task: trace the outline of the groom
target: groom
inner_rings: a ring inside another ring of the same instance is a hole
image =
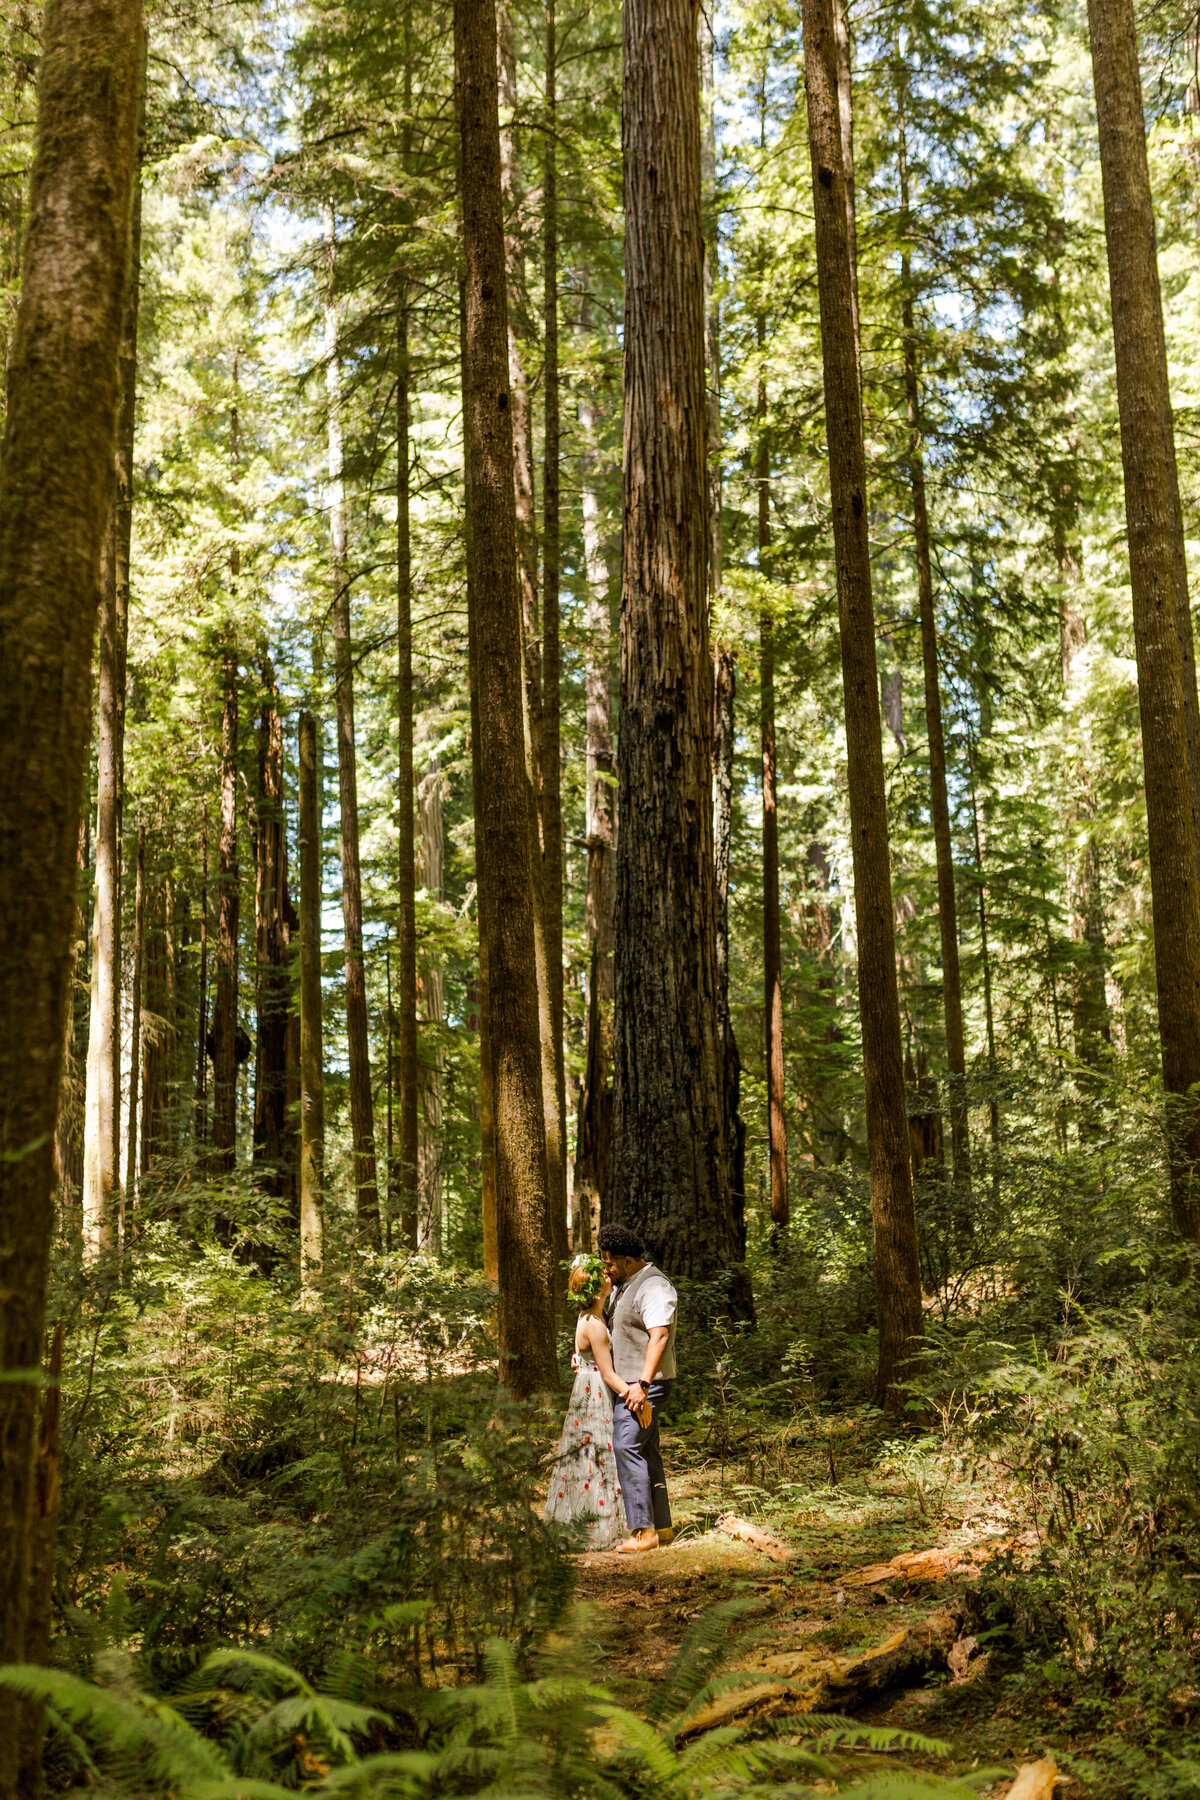
[[[626,1554],[668,1545],[674,1536],[659,1440],[659,1412],[673,1384],[676,1368],[674,1348],[677,1296],[672,1284],[645,1256],[640,1236],[627,1226],[610,1222],[600,1228],[597,1241],[605,1270],[617,1290],[610,1313],[613,1366],[618,1377],[631,1385],[621,1399],[614,1397],[613,1447],[630,1536],[617,1548]],[[641,1426],[638,1415],[647,1399],[653,1413],[648,1427]]]

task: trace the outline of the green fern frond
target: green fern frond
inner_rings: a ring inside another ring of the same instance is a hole
[[[362,1651],[342,1648],[334,1651],[327,1663],[321,1691],[332,1698],[364,1705],[378,1678],[376,1666],[372,1659]]]
[[[259,1677],[266,1686],[253,1691],[272,1693],[290,1690],[312,1697],[316,1692],[300,1671],[272,1656],[240,1648],[214,1650],[205,1660],[198,1672],[199,1676],[215,1677],[234,1684],[232,1677]]]
[[[323,1742],[347,1763],[358,1761],[352,1734],[365,1734],[373,1723],[389,1723],[387,1715],[376,1710],[310,1692],[287,1696],[277,1702],[254,1723],[245,1740],[248,1747],[260,1746],[274,1739],[283,1740],[302,1732]]]
[[[671,1746],[648,1720],[615,1705],[600,1705],[597,1709],[598,1717],[618,1730],[620,1741],[620,1755],[635,1758],[650,1776],[655,1787],[663,1793],[674,1793],[678,1784],[678,1760]]]
[[[440,1791],[438,1782],[439,1758],[430,1752],[381,1752],[363,1759],[357,1763],[332,1770],[323,1778],[323,1790],[331,1795],[348,1796],[381,1792],[398,1793],[418,1791],[424,1793]]]
[[[740,1646],[741,1638],[733,1629],[747,1613],[758,1610],[759,1602],[741,1598],[712,1605],[690,1624],[666,1673],[651,1695],[647,1716],[654,1724],[674,1718],[685,1709],[701,1687],[710,1680],[717,1665],[729,1659]]]
[[[156,1782],[181,1789],[199,1778],[219,1779],[231,1772],[224,1756],[166,1703],[95,1686],[61,1670],[24,1665],[0,1666],[0,1683],[25,1696],[45,1700],[60,1715],[101,1745],[108,1755],[133,1756]]]
[[[522,1718],[526,1710],[524,1688],[518,1669],[515,1650],[509,1641],[494,1637],[485,1646],[484,1657],[487,1685],[504,1705],[509,1741],[516,1742],[520,1735]]]
[[[889,1772],[845,1790],[840,1800],[979,1800],[974,1771],[969,1785],[966,1779],[900,1772]]]
[[[894,1752],[900,1750],[931,1756],[947,1756],[951,1747],[946,1741],[927,1737],[910,1730],[872,1726],[846,1720],[818,1735],[813,1741],[819,1749],[863,1747],[875,1752]]]
[[[227,1776],[219,1780],[204,1780],[187,1784],[180,1791],[179,1800],[295,1800],[295,1791],[268,1780],[238,1776]]]
[[[685,1710],[670,1719],[669,1734],[676,1741],[685,1733],[695,1718],[709,1702],[717,1699],[730,1692],[761,1685],[766,1678],[762,1671],[731,1671],[709,1678],[693,1695]]]

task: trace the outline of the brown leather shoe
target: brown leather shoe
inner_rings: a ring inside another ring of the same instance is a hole
[[[633,1554],[656,1549],[659,1545],[659,1534],[652,1529],[636,1532],[616,1547],[616,1554]]]

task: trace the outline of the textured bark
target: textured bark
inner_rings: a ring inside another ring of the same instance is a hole
[[[325,340],[328,416],[328,479],[333,587],[332,618],[335,647],[335,693],[337,726],[347,1034],[356,1216],[360,1236],[367,1245],[379,1249],[382,1241],[377,1179],[362,919],[362,897],[354,710],[354,686],[343,468],[340,374],[336,313],[331,294],[325,312]],[[335,245],[332,209],[325,209],[325,236],[331,279]]]
[[[1196,1186],[1200,1151],[1200,1116],[1191,1089],[1200,1079],[1200,892],[1196,876],[1197,845],[1195,795],[1189,775],[1188,714],[1196,711],[1195,671],[1189,668],[1187,696],[1181,667],[1179,567],[1181,526],[1169,442],[1170,403],[1135,27],[1131,0],[1089,0],[1089,19],[1097,108],[1117,379],[1146,797],[1162,1066],[1167,1097],[1172,1206],[1177,1230],[1185,1239],[1200,1241],[1200,1193]]]
[[[542,687],[538,608],[538,559],[534,483],[534,454],[532,416],[521,337],[527,330],[530,311],[520,230],[524,191],[519,154],[511,126],[518,104],[516,41],[512,10],[505,0],[497,0],[497,78],[499,87],[501,182],[505,229],[504,244],[508,302],[507,335],[510,405],[514,452],[513,472],[527,702],[539,820],[541,816],[542,714]]]
[[[397,441],[397,635],[398,769],[397,773],[399,990],[398,1041],[400,1238],[403,1247],[415,1252],[419,1241],[418,1210],[419,1153],[414,810],[412,612],[410,510],[408,310],[406,297],[401,303],[398,319]]]
[[[845,708],[856,921],[879,1334],[878,1394],[882,1403],[898,1404],[897,1386],[922,1332],[920,1279],[907,1130],[871,580],[864,447],[833,12],[831,0],[803,0],[803,24],[826,407]]]
[[[292,995],[287,936],[287,855],[284,810],[283,733],[275,671],[265,658],[262,670],[264,700],[259,725],[259,777],[256,816],[256,993],[257,1049],[255,1082],[254,1161],[264,1191],[278,1198],[292,1193],[294,1171],[290,1168],[287,1111],[287,1034]]]
[[[470,649],[476,730],[476,847],[481,933],[484,943],[494,1127],[501,1381],[518,1397],[557,1388],[551,1200],[547,1175],[542,1051],[536,966],[533,843],[522,706],[522,646],[513,479],[513,443],[507,356],[507,329],[494,0],[455,0],[454,17],[465,267],[463,364],[468,540]]]
[[[614,1034],[614,1155],[609,1214],[641,1228],[656,1258],[674,1273],[697,1280],[714,1276],[738,1259],[737,1231],[730,1191],[722,1045],[718,1036],[712,789],[713,678],[708,633],[710,543],[697,18],[695,0],[627,0],[624,13],[623,143],[626,244],[624,512]]]
[[[22,1661],[25,1649],[38,1388],[27,1377],[41,1362],[54,1174],[54,1133],[76,917],[79,817],[89,726],[93,638],[100,599],[100,566],[115,440],[119,350],[135,164],[141,21],[137,0],[49,0],[42,17],[36,132],[21,294],[10,355],[0,490],[0,737],[6,749],[0,761],[0,1241],[5,1263],[0,1315],[0,1475],[0,1662]],[[0,1800],[15,1799],[18,1702],[7,1690],[0,1693]]]
[[[611,665],[612,635],[608,572],[601,529],[595,407],[590,396],[581,394],[576,407],[581,439],[580,464],[584,564],[587,592],[585,616],[586,778],[586,840],[587,858],[585,922],[589,946],[588,1010],[584,1076],[578,1116],[574,1180],[576,1249],[590,1247],[606,1204],[611,1174],[612,1132],[612,1034],[616,824]],[[580,322],[585,328],[590,323],[585,303]]]
[[[909,467],[922,648],[926,723],[930,763],[930,798],[938,887],[944,1018],[949,1089],[953,1172],[956,1182],[966,1185],[971,1177],[964,1032],[955,877],[946,774],[946,758],[941,705],[930,530],[923,453],[923,433],[909,253],[906,248],[901,258],[902,318],[907,418],[909,433]],[[906,89],[900,91],[899,144],[903,230],[911,232],[904,109]]]
[[[313,1287],[322,1263],[322,1192],[324,1137],[321,958],[321,849],[317,794],[317,728],[312,713],[300,714],[298,735],[300,896],[299,935],[300,965],[300,1265],[302,1286]]]
[[[561,794],[560,643],[560,409],[558,342],[558,277],[556,39],[555,0],[545,0],[545,120],[543,196],[544,451],[543,550],[543,708],[540,768],[547,980],[552,1036],[553,1086],[558,1152],[556,1165],[548,1163],[557,1262],[567,1261],[568,1247],[563,940],[563,847]]]
[[[770,1209],[772,1232],[778,1237],[786,1233],[789,1215],[780,920],[773,625],[769,614],[760,615],[760,715],[762,770],[762,884],[764,988],[764,1057],[767,1089],[770,1178]],[[758,518],[758,556],[760,573],[769,572],[770,536],[770,470],[766,426],[767,401],[765,383],[759,378],[757,401],[759,437],[757,456]],[[756,324],[760,353],[766,348],[766,321],[760,311]]]
[[[138,1104],[141,1085],[143,980],[145,927],[145,853],[146,829],[143,822],[138,829],[135,886],[133,964],[131,995],[131,1039],[129,1093],[126,1140],[127,1158],[125,1192],[126,1217],[132,1234],[137,1205],[138,1145]]]
[[[239,712],[237,647],[231,635],[222,652],[223,711],[218,854],[218,912],[212,1032],[213,1088],[212,1131],[212,1168],[219,1173],[233,1172],[236,1161],[236,1119],[238,1055],[238,959],[240,891],[237,827],[237,801]],[[144,1101],[143,1126],[144,1145],[143,1168],[148,1168],[153,1155],[155,1098],[152,1091]],[[151,1056],[147,1054],[147,1087],[149,1091]],[[152,1058],[155,1069],[159,1061],[157,1047]],[[158,963],[148,954],[148,968]]]
[[[718,644],[714,649],[713,807],[718,1040],[723,1052],[723,1089],[730,1168],[731,1201],[739,1256],[745,1250],[745,1125],[740,1115],[741,1062],[729,1004],[729,939],[728,884],[733,822],[733,793],[735,742],[736,651]],[[709,608],[716,608],[723,578],[723,529],[720,309],[717,286],[719,222],[716,177],[716,124],[713,10],[710,5],[699,12],[702,145],[702,194],[705,236],[704,281],[707,424],[710,522],[709,567]]]

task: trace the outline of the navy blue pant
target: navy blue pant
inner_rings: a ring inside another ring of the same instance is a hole
[[[628,1526],[631,1532],[649,1529],[668,1529],[671,1525],[671,1516],[659,1441],[659,1413],[673,1385],[672,1380],[654,1380],[647,1392],[654,1416],[645,1430],[622,1400],[614,1393],[613,1448]]]

